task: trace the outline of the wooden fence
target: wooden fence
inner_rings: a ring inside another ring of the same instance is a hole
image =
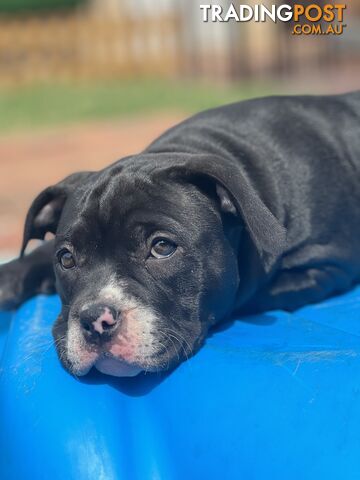
[[[175,14],[160,18],[100,18],[75,13],[58,16],[28,16],[21,18],[8,16],[0,19],[0,84],[26,83],[59,79],[106,78],[142,74],[140,75],[169,76],[176,75],[180,67],[181,55],[179,48],[180,22]]]
[[[158,16],[110,15],[95,15],[84,8],[70,12],[56,15],[8,16],[0,18],[0,84],[24,84],[42,81],[113,78],[137,76],[172,77],[179,75],[234,79],[249,77],[258,79],[262,77],[295,74],[303,68],[317,69],[321,61],[330,61],[335,58],[330,42],[324,37],[293,38],[281,25],[268,25],[265,33],[265,26],[250,22],[246,25],[227,27],[228,38],[220,47],[215,37],[201,35],[201,29],[210,27],[202,25],[189,26],[179,10],[168,11]]]

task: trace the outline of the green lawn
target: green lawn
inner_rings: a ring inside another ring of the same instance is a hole
[[[0,132],[6,132],[14,130],[27,130],[40,127],[103,119],[108,119],[158,111],[177,111],[192,113],[204,109],[250,97],[275,93],[275,88],[268,86],[235,86],[229,87],[213,86],[183,82],[175,83],[157,80],[123,81],[86,84],[56,84],[14,88],[0,89]]]

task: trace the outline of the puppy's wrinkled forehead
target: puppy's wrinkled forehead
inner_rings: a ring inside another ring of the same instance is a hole
[[[128,172],[124,171],[106,171],[99,175],[93,184],[74,192],[65,206],[59,228],[59,233],[75,235],[77,231],[81,231],[81,235],[86,234],[89,239],[101,234],[102,240],[106,235],[110,235],[109,241],[114,242],[113,230],[120,235],[130,231],[135,231],[140,223],[144,229],[164,228],[178,230],[189,222],[189,214],[194,215],[194,200],[197,196],[197,209],[203,202],[204,208],[209,209],[204,198],[191,186],[168,180],[148,172]]]
[[[90,196],[95,203],[98,202],[98,215],[105,223],[120,218],[130,218],[133,213],[139,213],[144,210],[148,210],[153,206],[159,207],[159,215],[163,209],[162,206],[171,205],[173,196],[169,185],[163,184],[160,189],[159,186],[152,176],[149,175],[145,176],[134,172],[130,173],[122,172],[116,175],[107,175],[99,179],[100,183],[97,191],[92,192]]]

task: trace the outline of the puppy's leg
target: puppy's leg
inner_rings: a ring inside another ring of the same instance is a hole
[[[257,312],[266,310],[281,309],[293,311],[306,305],[319,302],[336,293],[340,293],[350,289],[352,283],[351,276],[347,275],[345,271],[336,266],[329,265],[325,265],[320,268],[307,268],[303,270],[297,269],[290,271],[284,271],[279,273],[278,277],[273,280],[270,287],[266,288],[258,294],[248,310],[252,312]]]
[[[0,266],[0,309],[12,309],[17,307],[22,303],[33,296],[40,293],[50,294],[55,292],[55,280],[52,263],[52,259],[54,246],[54,241],[52,240],[43,244],[28,255]]]

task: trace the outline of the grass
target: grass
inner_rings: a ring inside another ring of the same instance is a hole
[[[0,89],[0,132],[7,132],[17,130],[29,130],[42,127],[68,124],[80,122],[119,118],[131,115],[149,113],[160,111],[179,111],[187,113],[191,113],[215,106],[240,100],[246,98],[274,93],[274,88],[259,86],[237,86],[227,87],[203,85],[198,83],[176,82],[169,82],[152,79],[153,80],[128,80],[83,84],[51,84],[14,88]]]

